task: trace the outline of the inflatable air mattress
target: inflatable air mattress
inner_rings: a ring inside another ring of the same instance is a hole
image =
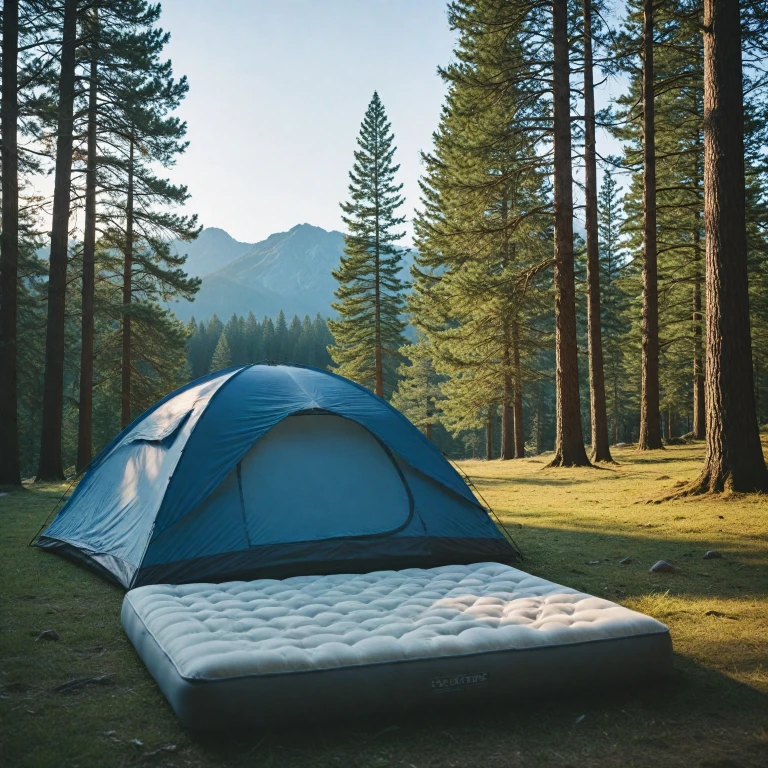
[[[146,585],[126,593],[121,620],[131,641],[183,724],[194,729],[215,730],[276,724],[296,718],[321,719],[480,702],[501,698],[513,701],[553,691],[603,683],[628,683],[665,674],[671,665],[672,649],[668,628],[656,620],[613,603],[495,563],[341,575],[312,576],[216,584]]]

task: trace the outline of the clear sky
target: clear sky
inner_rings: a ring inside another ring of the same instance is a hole
[[[328,229],[341,229],[339,202],[346,198],[356,136],[373,90],[378,90],[394,130],[406,203],[403,209],[409,220],[418,201],[419,152],[431,145],[445,91],[436,69],[450,61],[453,38],[447,23],[445,0],[163,0],[162,27],[172,33],[167,51],[177,76],[187,74],[191,90],[177,114],[188,123],[189,148],[172,172],[173,181],[187,184],[192,195],[188,210],[199,214],[202,225],[222,227],[237,239],[252,243],[304,221]]]

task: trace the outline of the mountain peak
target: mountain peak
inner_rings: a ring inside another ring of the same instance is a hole
[[[173,307],[176,315],[185,321],[193,314],[199,319],[205,319],[215,314],[225,318],[234,313],[245,316],[252,310],[256,316],[264,315],[275,316],[281,308],[290,316],[295,313],[301,315],[329,314],[337,285],[331,271],[339,265],[343,253],[344,237],[341,232],[327,230],[305,222],[296,225],[286,232],[275,233],[255,244],[237,242],[222,229],[211,227],[203,230],[197,241],[176,244],[177,252],[189,254],[188,265],[189,273],[203,277],[201,288],[194,302],[179,302]],[[407,264],[403,264],[403,277],[407,277]]]

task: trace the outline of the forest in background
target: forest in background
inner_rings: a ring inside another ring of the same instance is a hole
[[[169,243],[194,239],[201,230],[195,216],[184,213],[190,191],[163,176],[187,146],[186,125],[173,115],[189,87],[162,55],[169,35],[160,28],[160,7],[140,0],[8,0],[3,4],[2,133],[2,249],[0,261],[0,483],[16,484],[22,475],[56,481],[73,465],[80,471],[109,439],[157,399],[208,370],[263,358],[328,366],[387,398],[448,453],[510,459],[552,449],[554,465],[584,465],[611,460],[610,444],[632,442],[649,451],[681,436],[709,440],[702,488],[762,488],[768,482],[756,432],[768,409],[768,246],[766,199],[768,4],[757,0],[727,9],[713,0],[632,0],[626,3],[506,0],[457,0],[447,5],[447,18],[457,40],[452,61],[439,70],[448,91],[432,148],[423,153],[424,172],[414,225],[415,264],[409,284],[401,278],[403,207],[392,127],[375,92],[361,127],[343,213],[346,252],[337,269],[336,315],[326,320],[237,318],[182,325],[167,308],[174,298],[192,299],[199,286]],[[596,113],[593,88],[607,76],[627,83],[626,92]],[[34,195],[31,179],[50,170],[55,182],[50,200]],[[622,143],[622,155],[611,156],[597,143],[598,126]],[[50,257],[38,256],[50,215]],[[574,218],[584,222],[584,239],[574,234]]]

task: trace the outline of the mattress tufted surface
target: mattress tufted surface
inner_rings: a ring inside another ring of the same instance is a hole
[[[669,630],[656,620],[600,598],[594,597],[500,564],[484,563],[470,565],[344,575],[314,576],[217,584],[151,585],[131,590],[124,599],[183,679],[198,681],[355,667],[365,665],[471,655],[497,651],[532,649],[665,633]]]

